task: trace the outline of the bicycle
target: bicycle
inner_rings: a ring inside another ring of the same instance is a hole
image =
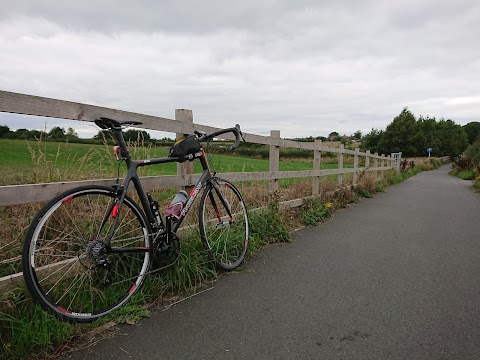
[[[85,186],[69,190],[57,196],[44,206],[33,220],[27,233],[22,254],[23,275],[30,294],[44,309],[64,320],[71,322],[91,322],[124,306],[141,287],[147,275],[174,264],[180,253],[180,240],[177,231],[203,188],[198,214],[198,224],[201,238],[210,256],[220,270],[232,271],[243,262],[247,251],[249,230],[247,209],[239,191],[231,182],[219,178],[210,171],[208,161],[201,143],[230,132],[236,135],[232,150],[238,146],[242,135],[239,125],[208,134],[196,132],[173,146],[168,157],[145,160],[133,160],[123,137],[122,128],[142,124],[135,121],[120,122],[105,117],[94,121],[101,129],[113,131],[118,145],[113,148],[116,159],[125,162],[127,170],[125,178],[111,187],[99,186]],[[144,190],[137,172],[139,167],[191,160],[200,160],[203,172],[185,201],[185,193],[179,193],[180,200],[172,203],[167,210],[164,221],[160,213],[158,202]],[[129,183],[133,182],[141,207],[127,193]]]

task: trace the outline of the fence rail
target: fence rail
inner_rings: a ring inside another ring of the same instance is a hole
[[[233,181],[254,181],[265,180],[269,181],[269,189],[272,193],[279,189],[279,179],[312,177],[312,195],[319,195],[320,176],[337,175],[338,185],[343,183],[343,174],[353,174],[353,185],[357,181],[359,173],[365,171],[384,171],[393,167],[392,157],[378,154],[371,154],[369,150],[362,152],[358,149],[353,150],[345,149],[343,145],[338,148],[328,147],[317,141],[308,143],[282,139],[278,130],[272,130],[270,136],[262,136],[244,132],[245,142],[270,145],[269,172],[248,172],[224,173],[220,176]],[[0,112],[39,116],[91,122],[100,117],[110,117],[120,121],[135,120],[143,123],[139,128],[176,133],[177,137],[197,131],[212,132],[219,129],[210,126],[193,123],[193,114],[191,110],[181,109],[175,110],[175,119],[170,119],[97,106],[4,91],[0,91]],[[64,191],[81,185],[96,184],[110,185],[115,179],[94,180],[0,186],[0,206],[5,206],[46,201]],[[177,164],[177,175],[142,177],[142,183],[145,189],[190,186],[195,184],[201,174],[194,174],[192,163]],[[313,151],[313,169],[301,171],[279,171],[279,156],[281,147],[286,147]],[[0,292],[13,287],[22,286],[22,273],[17,273],[0,278]],[[337,153],[338,169],[320,170],[322,152]],[[303,204],[303,199],[295,199],[281,203],[280,208],[300,206]],[[344,155],[352,155],[354,159],[354,168],[343,168]],[[364,157],[364,167],[359,166],[359,157]],[[233,135],[225,134],[222,138],[233,140]]]
[[[270,180],[270,191],[278,191],[278,180],[285,178],[312,177],[312,194],[318,194],[319,177],[330,175],[338,175],[338,183],[342,184],[342,174],[354,173],[354,184],[360,171],[383,171],[393,167],[391,156],[372,154],[368,151],[362,152],[357,149],[353,150],[345,149],[342,144],[339,148],[324,146],[321,141],[311,142],[300,142],[280,138],[280,132],[272,129],[271,136],[263,136],[247,133],[243,134],[247,143],[270,145],[270,166],[268,172],[251,172],[221,174],[225,178],[236,181]],[[175,110],[175,119],[170,119],[86,104],[4,91],[0,91],[0,112],[48,117],[91,122],[100,117],[111,117],[120,121],[133,120],[142,122],[139,128],[175,133],[179,136],[197,131],[213,132],[219,129],[210,126],[193,123],[193,114],[191,110],[179,109]],[[5,206],[45,201],[66,190],[78,186],[90,184],[112,184],[112,179],[93,180],[39,184],[0,186],[0,206]],[[314,151],[314,169],[306,171],[279,171],[279,150],[282,147],[310,150]],[[193,167],[188,163],[177,165],[177,175],[167,176],[143,177],[142,181],[146,188],[159,188],[185,186],[194,185],[199,175],[193,174]],[[320,164],[321,152],[337,153],[339,169],[320,170]],[[354,155],[354,168],[343,168],[343,162],[344,155]],[[359,167],[359,157],[365,157],[365,167]],[[223,138],[233,140],[233,135],[225,134]],[[375,161],[374,166],[370,166],[371,160]]]

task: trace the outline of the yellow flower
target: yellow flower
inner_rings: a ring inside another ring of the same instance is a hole
[[[334,205],[330,202],[327,202],[325,205],[326,208],[328,209],[332,207]]]

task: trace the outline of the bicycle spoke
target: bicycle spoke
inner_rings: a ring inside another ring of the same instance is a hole
[[[29,253],[24,257],[30,264],[24,268],[29,289],[42,306],[62,317],[77,321],[90,321],[112,311],[134,294],[136,289],[140,287],[148,270],[150,259],[149,251],[120,253],[122,248],[150,248],[150,239],[144,217],[132,200],[126,197],[118,217],[111,216],[112,203],[116,198],[116,193],[110,189],[101,187],[86,188],[78,190],[73,190],[58,197],[57,202],[53,202],[43,209],[40,219],[29,232],[31,244],[23,249]],[[119,252],[109,253],[105,240],[112,229],[113,237],[110,244]],[[136,283],[137,287],[132,290],[132,283]]]
[[[244,205],[240,195],[233,185],[223,180],[218,180],[216,186],[209,188],[202,198],[201,219],[201,235],[207,246],[218,267],[225,270],[231,270],[239,266],[245,256],[248,243],[248,227],[246,222],[241,219],[246,219],[246,214]]]

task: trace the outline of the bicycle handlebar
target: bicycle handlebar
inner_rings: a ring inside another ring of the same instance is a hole
[[[236,124],[235,127],[224,129],[214,132],[210,134],[202,134],[198,132],[195,132],[199,138],[200,142],[209,140],[220,135],[231,132],[235,135],[235,140],[234,144],[230,147],[230,150],[233,150],[239,146],[241,139],[242,133],[239,124]]]
[[[195,131],[196,136],[197,135],[200,142],[209,140],[220,135],[231,132],[235,135],[235,140],[234,144],[230,148],[230,150],[234,150],[239,146],[240,142],[243,137],[239,124],[236,124],[235,127],[224,129],[214,132],[210,134],[206,134]],[[107,129],[120,131],[123,126],[141,125],[142,123],[137,121],[133,121],[119,122],[115,120],[109,118],[101,117],[100,119],[96,119],[95,122],[96,125],[103,129]]]

